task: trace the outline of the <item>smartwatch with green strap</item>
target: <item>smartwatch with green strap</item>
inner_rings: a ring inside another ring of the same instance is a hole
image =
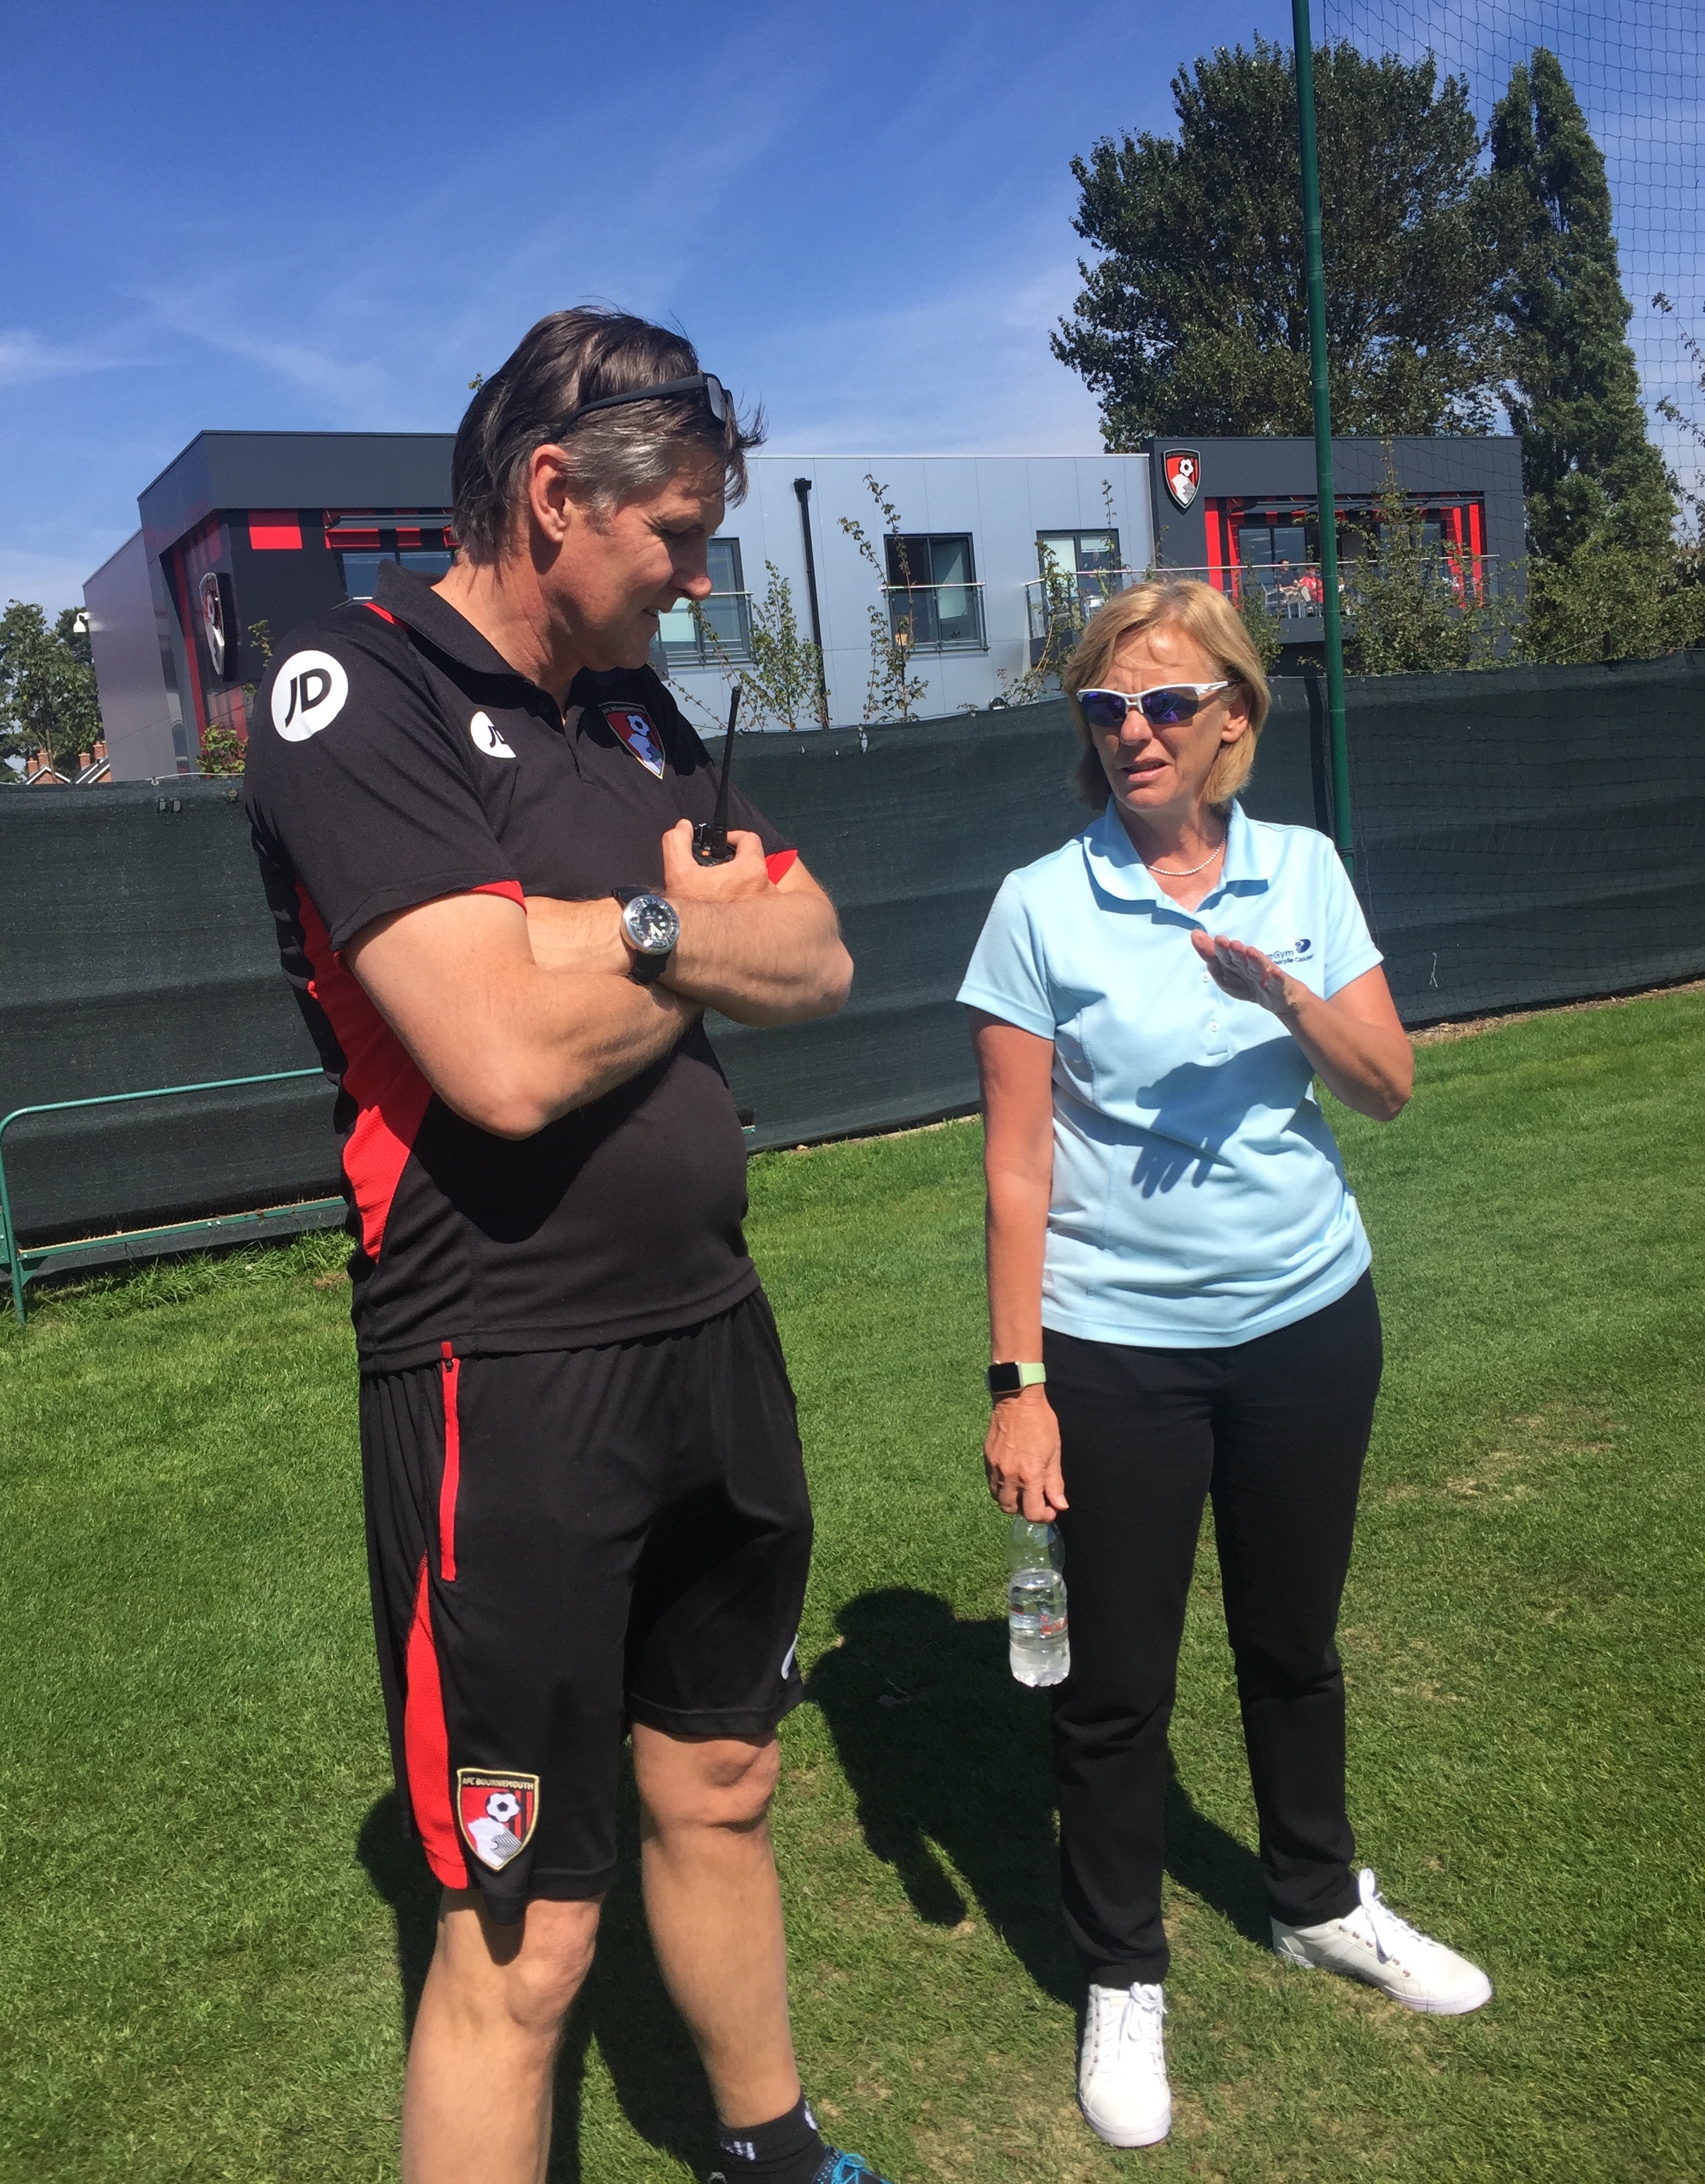
[[[986,1381],[990,1397],[1015,1394],[1028,1387],[1046,1383],[1045,1366],[1039,1362],[1001,1362],[991,1364],[987,1370]]]

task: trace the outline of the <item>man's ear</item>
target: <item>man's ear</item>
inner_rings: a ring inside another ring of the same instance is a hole
[[[567,470],[560,450],[549,443],[534,449],[529,459],[526,499],[527,510],[535,538],[552,548],[560,548],[573,521],[574,508]]]

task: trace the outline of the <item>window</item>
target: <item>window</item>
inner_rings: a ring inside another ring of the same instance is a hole
[[[967,534],[894,534],[885,539],[890,629],[915,650],[985,649],[981,588],[975,581],[972,538]]]
[[[394,562],[421,575],[428,582],[435,582],[449,571],[454,557],[448,550],[395,550],[387,552],[345,552],[341,554],[346,596],[353,602],[364,602],[373,599],[379,567],[385,562]]]
[[[1119,541],[1117,531],[1104,530],[1091,532],[1059,532],[1036,535],[1040,578],[1061,577],[1075,583],[1079,604],[1085,616],[1100,606],[1110,594],[1122,588]]]
[[[749,602],[744,583],[739,539],[717,537],[708,543],[707,565],[713,588],[710,597],[699,604],[697,612],[684,600],[660,619],[659,638],[666,666],[717,666],[722,660],[740,661],[749,659]]]

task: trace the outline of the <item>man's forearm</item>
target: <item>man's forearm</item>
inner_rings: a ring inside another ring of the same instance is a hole
[[[838,918],[827,898],[814,889],[795,892],[772,889],[766,894],[725,902],[686,900],[678,903],[682,933],[664,980],[677,994],[745,1024],[773,1025],[810,1019],[832,1013],[843,1004],[850,984],[852,964],[839,939]]]

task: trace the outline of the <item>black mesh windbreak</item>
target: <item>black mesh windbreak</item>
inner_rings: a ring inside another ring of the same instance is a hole
[[[1602,994],[1705,973],[1705,654],[1640,664],[1352,680],[1348,701],[1357,883],[1405,1020],[1412,1022]],[[992,895],[1005,872],[1056,847],[1084,821],[1066,785],[1075,749],[1063,701],[905,726],[742,740],[737,762],[742,787],[793,840],[838,902],[858,972],[848,1009],[821,1023],[756,1032],[714,1019],[712,1032],[740,1106],[755,1110],[758,1147],[902,1125],[973,1105],[977,1089],[962,1011],[952,999]],[[243,816],[226,783],[153,788],[0,792],[0,1115],[26,1103],[312,1065],[315,1056],[282,980]],[[14,1126],[3,1140],[19,1230],[28,1242],[322,1195],[337,1186],[329,1089],[311,1078],[294,1084],[42,1118]],[[1321,702],[1313,683],[1281,682],[1245,805],[1255,817],[1327,827]]]

